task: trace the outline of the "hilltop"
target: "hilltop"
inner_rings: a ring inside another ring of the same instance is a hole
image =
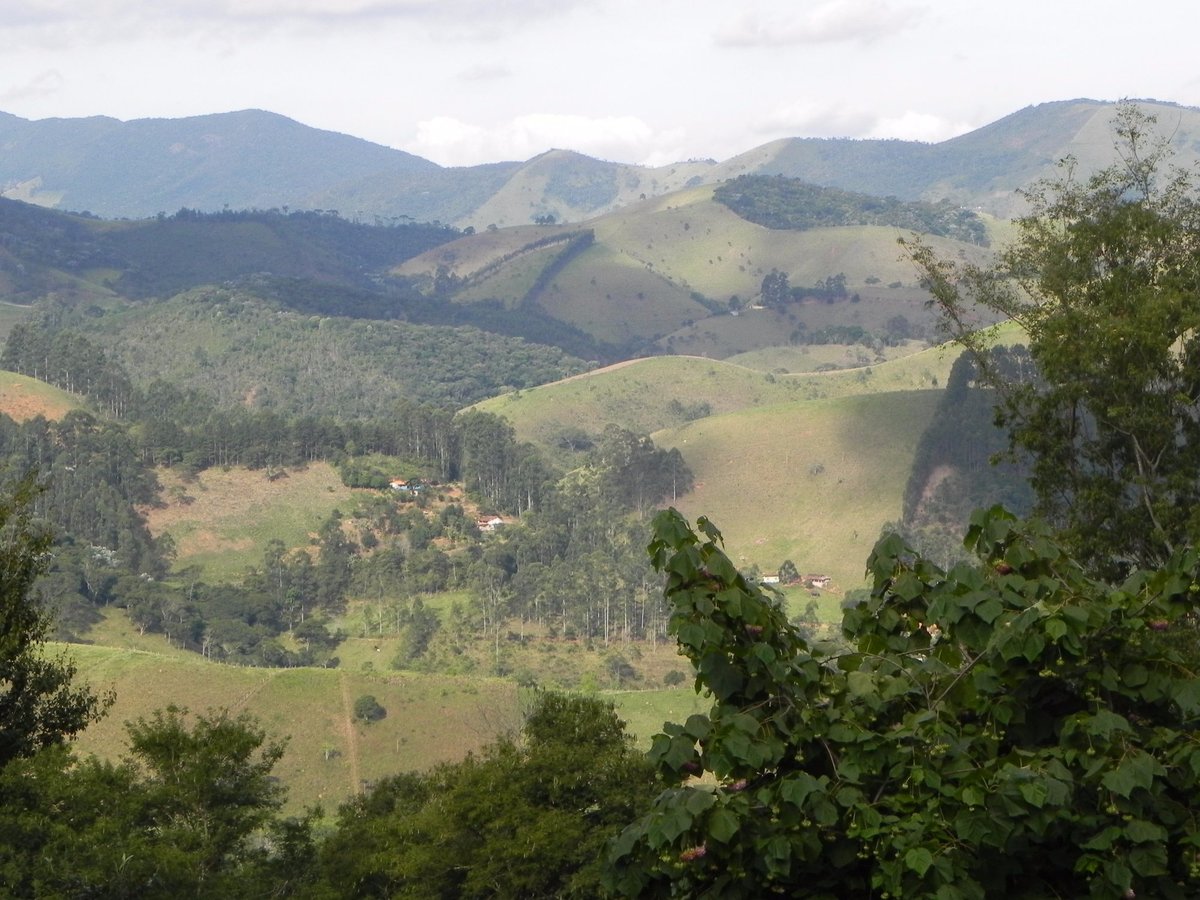
[[[1073,153],[1084,168],[1108,161],[1112,146],[1108,127],[1115,104],[1078,98],[1031,106],[958,138],[935,144],[893,140],[781,139],[724,161],[694,160],[654,168],[597,160],[563,148],[526,160],[448,169],[402,151],[307,126],[266,111],[250,110],[184,118],[120,121],[110,118],[28,120],[0,113],[0,192],[5,196],[62,209],[90,212],[108,218],[143,218],[185,207],[208,211],[255,208],[336,210],[344,217],[366,222],[435,221],[478,229],[521,225],[548,214],[561,222],[578,222],[636,202],[696,185],[713,184],[744,174],[786,175],[821,185],[906,200],[943,199],[1005,218],[1020,208],[1016,191],[1052,170],[1060,159]],[[1141,103],[1158,114],[1164,134],[1176,134],[1184,166],[1195,160],[1200,110],[1147,99]]]

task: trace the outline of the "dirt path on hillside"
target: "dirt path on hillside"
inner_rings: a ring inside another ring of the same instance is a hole
[[[351,795],[357,795],[361,790],[361,783],[359,763],[359,756],[353,714],[352,704],[346,675],[343,671],[339,676],[343,707],[343,719],[339,729],[343,735],[350,772],[351,788]]]
[[[283,669],[270,669],[265,677],[237,700],[229,708],[231,712],[239,712],[245,709],[252,698],[264,689]]]
[[[553,384],[561,384],[566,383],[619,369],[633,364],[642,361],[641,357],[622,361],[599,368],[591,370],[561,379]]]

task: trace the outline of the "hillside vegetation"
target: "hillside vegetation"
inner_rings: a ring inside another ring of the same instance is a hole
[[[393,271],[398,275],[422,280],[426,292],[468,305],[487,299],[515,309],[532,307],[591,336],[607,353],[607,360],[649,352],[700,354],[717,358],[787,342],[801,343],[830,324],[857,324],[868,339],[884,337],[888,321],[902,315],[914,332],[925,332],[932,321],[910,264],[902,258],[895,240],[908,233],[902,225],[826,223],[802,231],[770,227],[747,220],[714,198],[713,187],[696,187],[632,205],[587,222],[592,241],[564,261],[561,243],[577,231],[564,225],[469,235],[411,258]],[[762,320],[729,315],[757,302],[764,278],[773,272],[785,272],[798,293],[795,302],[771,313],[776,320],[761,328]],[[982,261],[987,253],[978,246],[935,236],[927,238],[945,253]],[[972,216],[966,234],[975,240],[1004,231],[999,225]],[[816,286],[842,275],[845,291],[837,297],[824,297]],[[844,192],[817,192],[837,204],[846,204]]]
[[[59,420],[69,411],[82,408],[83,404],[78,396],[50,385],[41,380],[11,372],[0,371],[0,413],[20,422],[39,416],[51,420]]]

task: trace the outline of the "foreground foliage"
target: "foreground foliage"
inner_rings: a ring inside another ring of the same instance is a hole
[[[846,611],[843,628],[850,649],[808,643],[768,595],[739,574],[720,548],[720,533],[704,518],[698,536],[675,510],[659,514],[650,548],[655,565],[667,575],[673,633],[697,670],[697,687],[712,692],[713,708],[657,736],[650,756],[672,787],[662,793],[649,814],[623,832],[611,848],[611,886],[628,896],[757,897],[771,892],[830,898],[870,897],[1014,898],[1146,896],[1183,899],[1200,893],[1200,688],[1194,675],[1195,650],[1176,626],[1195,605],[1200,554],[1180,551],[1158,570],[1138,572],[1117,588],[1091,577],[1042,529],[995,509],[975,515],[966,543],[981,561],[943,572],[890,536],[880,541],[867,564],[874,583],[869,599]]]
[[[389,779],[341,810],[337,831],[321,847],[318,897],[488,898],[598,897],[604,844],[623,825],[644,809],[654,786],[654,774],[642,754],[634,749],[611,705],[599,700],[550,693],[541,695],[524,728],[524,741],[500,740],[481,755],[419,775],[408,774]]]
[[[14,759],[28,756],[40,749],[62,743],[102,715],[109,700],[99,698],[89,690],[71,685],[76,669],[67,659],[46,657],[44,644],[51,625],[49,616],[32,595],[33,584],[44,567],[51,540],[49,534],[32,520],[32,509],[38,490],[35,476],[30,474],[0,499],[0,767]]]
[[[283,750],[247,717],[218,712],[192,718],[184,710],[169,708],[128,726],[131,753],[119,763],[74,758],[63,748],[54,748],[0,769],[0,875],[6,897],[174,898],[184,896],[222,898],[260,898],[295,895],[313,852],[306,823],[276,819],[283,792],[269,773]]]

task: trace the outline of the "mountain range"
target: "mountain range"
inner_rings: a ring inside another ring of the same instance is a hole
[[[1020,211],[1019,189],[1052,172],[1059,161],[1072,154],[1085,169],[1111,159],[1113,103],[1081,99],[1033,105],[967,134],[934,145],[909,141],[793,138],[774,141],[724,161],[692,160],[656,168],[598,160],[569,150],[552,150],[528,160],[448,169],[411,154],[338,133],[316,129],[267,111],[247,110],[186,118],[121,121],[106,117],[28,120],[0,112],[0,196],[107,218],[144,218],[185,208],[203,211],[258,209],[335,210],[344,218],[368,223],[437,222],[461,228],[505,227],[541,221],[577,222],[686,187],[718,183],[743,174],[785,175],[819,185],[904,200],[946,200],[1003,218]],[[1138,101],[1157,117],[1162,134],[1171,136],[1184,166],[1200,158],[1200,110],[1158,101]]]

